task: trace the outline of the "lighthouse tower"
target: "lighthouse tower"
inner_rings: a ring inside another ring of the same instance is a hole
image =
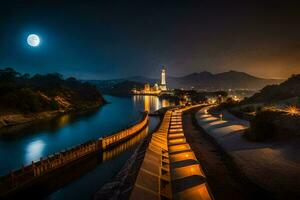
[[[165,66],[162,67],[161,76],[161,81],[160,88],[162,91],[166,91],[167,90],[166,83],[166,73]]]

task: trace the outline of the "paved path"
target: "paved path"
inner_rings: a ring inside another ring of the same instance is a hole
[[[246,121],[238,119],[227,112],[223,112],[223,121],[219,117],[219,113],[215,113],[212,115],[207,113],[207,108],[203,108],[196,113],[197,122],[209,135],[213,136],[216,140],[233,158],[236,163],[242,170],[250,180],[271,192],[277,197],[281,199],[300,199],[300,138],[295,138],[291,140],[261,143],[252,142],[248,141],[241,137],[244,130],[249,127],[249,123]]]
[[[193,111],[184,115],[183,120],[183,130],[188,142],[202,166],[206,175],[209,184],[215,199],[216,200],[250,200],[254,199],[253,191],[250,191],[249,187],[246,188],[242,187],[243,184],[235,179],[231,170],[224,163],[224,158],[221,153],[219,149],[211,141],[207,139],[205,132],[194,125],[192,116],[196,113]]]

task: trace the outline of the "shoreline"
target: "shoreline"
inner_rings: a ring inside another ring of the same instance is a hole
[[[44,111],[36,113],[23,114],[19,114],[1,115],[0,118],[0,130],[2,131],[6,129],[7,128],[13,127],[17,127],[23,125],[33,124],[38,122],[41,121],[45,121],[50,120],[63,115],[66,114],[72,114],[72,113],[76,114],[80,114],[98,109],[103,106],[110,102],[105,102],[101,104],[100,104],[77,109],[59,110],[48,111]]]

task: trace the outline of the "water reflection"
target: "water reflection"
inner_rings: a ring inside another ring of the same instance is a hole
[[[45,142],[42,140],[38,140],[34,141],[28,144],[26,148],[26,153],[25,158],[27,163],[30,163],[31,161],[39,159],[41,156],[42,158],[44,148],[45,146]]]
[[[70,122],[70,115],[63,115],[63,116],[59,118],[58,124],[60,124],[57,126],[62,127]]]
[[[174,103],[172,103],[168,100],[164,99],[160,100],[157,96],[147,95],[135,95],[131,98],[133,98],[133,102],[135,105],[140,103],[143,102],[143,105],[144,111],[152,112],[157,110],[161,108],[162,107],[166,107],[174,105]]]
[[[148,125],[146,128],[142,130],[139,134],[135,135],[134,137],[127,141],[118,145],[110,150],[106,151],[103,152],[103,162],[104,162],[117,156],[128,149],[134,146],[138,143],[147,135],[148,131]]]
[[[88,170],[82,170],[75,173],[84,174],[83,176],[76,180],[75,181],[76,177],[68,181],[71,182],[50,195],[46,198],[47,200],[66,199],[80,200],[83,199],[92,199],[95,192],[103,185],[116,175],[123,165],[130,157],[134,151],[135,147],[140,143],[143,138],[147,136],[148,132],[153,131],[160,121],[155,119],[150,122],[149,126],[147,126],[140,132],[129,140],[118,145],[109,150],[102,153],[102,157],[97,155],[89,160],[85,160],[85,166],[89,166]],[[85,167],[76,168],[74,169],[82,169]],[[79,193],[75,191],[81,191]],[[68,172],[71,173],[71,171]]]
[[[97,112],[101,111],[101,107],[100,109],[90,110],[92,111],[87,112],[72,114],[73,113],[68,114],[64,114],[62,115],[49,120],[43,120],[30,123],[27,123],[0,129],[0,140],[6,141],[7,140],[14,140],[18,139],[23,136],[27,136],[37,134],[37,135],[43,132],[53,133],[57,133],[60,129],[64,127],[64,126],[71,125],[78,122],[79,121],[89,121],[91,117],[92,118],[94,117]]]
[[[149,96],[145,96],[144,99],[144,111],[150,112],[150,98],[149,100],[150,97]]]
[[[145,108],[151,112],[160,108],[162,104],[158,97],[152,96],[133,96],[133,98],[124,98],[109,96],[105,96],[105,99],[111,103],[104,106],[91,112],[78,114],[72,113],[63,115],[51,120],[39,121],[35,123],[5,128],[0,130],[0,158],[10,155],[10,160],[0,160],[0,175],[6,174],[12,169],[18,168],[22,165],[26,165],[30,164],[32,160],[36,160],[40,158],[85,142],[89,140],[98,138],[104,135],[108,135],[126,127],[139,119],[141,115],[140,112],[144,110]],[[44,142],[43,150],[35,154],[31,151],[28,151],[29,147],[35,144],[36,141],[40,141]]]
[[[128,126],[139,119],[141,115],[140,112],[146,108],[151,112],[160,108],[162,104],[158,97],[148,95],[147,100],[142,96],[134,96],[131,98],[124,98],[109,96],[104,97],[110,103],[92,112],[79,114],[66,114],[52,120],[41,121],[31,124],[25,124],[21,126],[6,128],[0,131],[0,159],[0,175],[8,173],[12,169],[18,168],[22,165],[30,164],[32,160],[37,160],[41,157],[43,157],[84,142],[101,137],[104,135],[108,135]],[[112,158],[97,166],[86,174],[62,189],[61,187],[52,197],[55,199],[86,199],[85,197],[91,198],[91,195],[105,183],[111,179],[120,169],[128,158],[132,155],[135,145],[131,146],[128,143],[127,148],[119,147],[127,150],[123,151],[119,150],[113,150],[107,158]],[[149,132],[153,130],[159,122],[159,118],[154,117],[150,119]],[[8,154],[10,159],[4,159]],[[81,194],[74,192],[79,190]],[[64,198],[70,196],[73,198]]]
[[[166,107],[171,106],[169,101],[164,99],[162,99],[162,107]],[[173,104],[172,103],[172,105],[173,105]]]

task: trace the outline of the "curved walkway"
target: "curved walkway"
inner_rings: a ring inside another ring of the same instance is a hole
[[[129,199],[141,199],[145,200],[150,199],[190,199],[209,200],[213,199],[208,187],[205,176],[199,163],[194,153],[187,142],[182,129],[182,112],[193,107],[193,106],[178,109],[168,110],[165,115],[162,123],[158,131],[153,134],[150,142],[145,152],[145,155]]]
[[[207,107],[199,110],[196,116],[198,124],[210,135],[215,138],[218,143],[223,147],[250,180],[259,185],[271,193],[277,198],[282,199],[300,199],[300,147],[300,138],[296,138],[289,140],[279,141],[260,143],[248,141],[242,138],[242,132],[249,127],[249,123],[246,121],[238,119],[227,112],[223,112],[223,120],[218,117],[220,113],[208,114]]]

